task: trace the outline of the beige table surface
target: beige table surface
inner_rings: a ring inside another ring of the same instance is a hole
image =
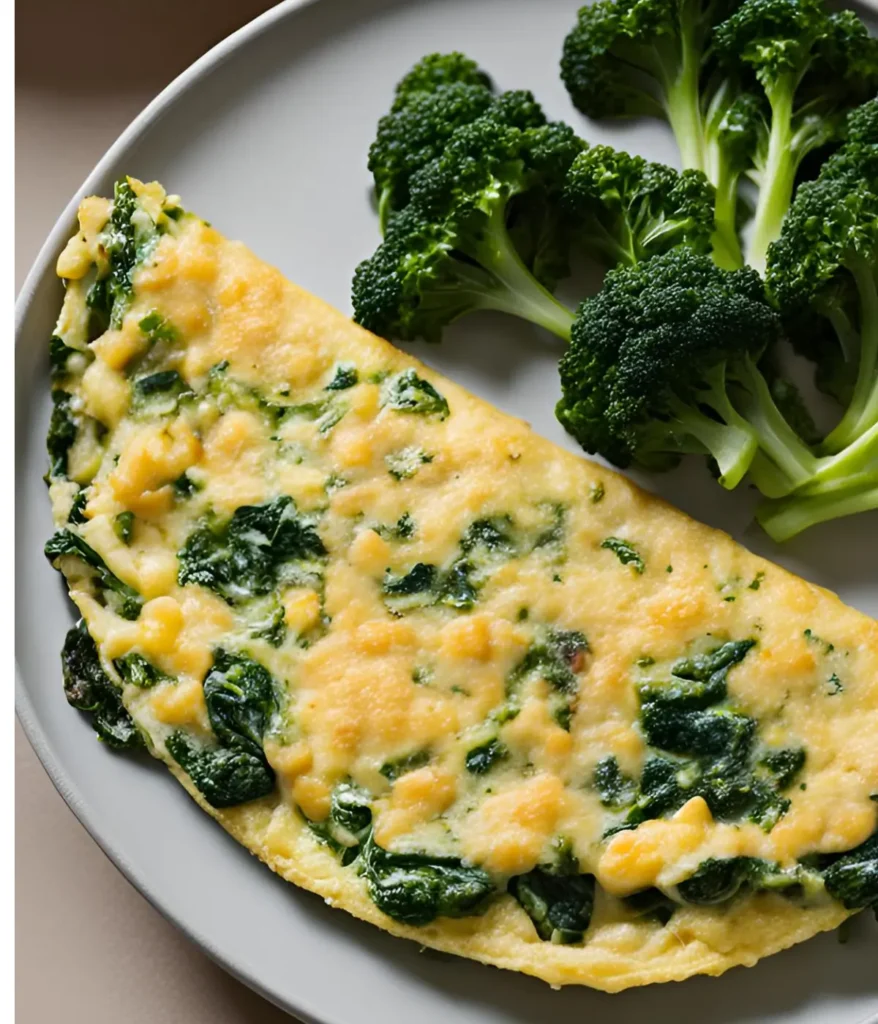
[[[278,1024],[292,1020],[221,971],[146,902],[103,855],[54,790],[22,732],[16,724],[16,1020],[21,1024]],[[271,0],[18,0],[16,7],[16,291],[20,286],[39,248],[67,201],[121,130],[161,88],[214,43],[271,5]]]

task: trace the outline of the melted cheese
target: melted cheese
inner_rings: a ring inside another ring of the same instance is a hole
[[[536,974],[554,983],[581,982],[611,989],[743,964],[841,921],[846,911],[833,904],[797,908],[775,896],[742,897],[730,908],[682,908],[668,926],[632,920],[615,898],[651,886],[671,887],[707,857],[748,855],[789,864],[808,854],[851,849],[875,830],[878,783],[878,636],[876,623],[644,493],[616,474],[561,450],[342,317],[194,217],[186,216],[163,235],[152,256],[135,274],[133,298],[122,322],[90,345],[92,361],[70,387],[107,432],[96,463],[71,453],[70,477],[90,485],[83,536],[146,601],[136,623],[103,607],[77,559],[62,559],[72,591],[107,664],[129,651],[141,652],[170,678],[147,694],[125,691],[126,705],[196,798],[202,799],[163,748],[170,726],[210,732],[201,686],[218,646],[247,651],[267,667],[284,688],[284,711],[264,743],[280,784],[275,796],[213,815],[278,870],[359,915],[423,942]],[[808,758],[788,811],[770,832],[748,823],[717,824],[700,796],[673,814],[603,839],[612,819],[590,783],[597,761],[612,754],[626,773],[637,776],[648,753],[638,722],[637,659],[667,665],[710,637],[756,639],[757,646],[729,676],[730,697],[760,723],[760,740],[770,746],[803,746]],[[341,867],[303,824],[327,817],[333,786],[349,778],[372,794],[376,838],[389,848],[462,856],[502,879],[528,872],[550,855],[552,841],[563,834],[604,890],[585,946],[542,945],[519,905],[504,895],[481,917],[411,929],[389,921],[370,904],[355,870]],[[196,584],[177,585],[177,552],[196,528],[286,493],[313,515],[328,554],[318,580],[289,581],[276,594],[287,636],[277,648],[254,632],[247,610]],[[472,609],[435,601],[395,607],[383,585],[422,564],[449,572],[473,523],[491,517],[512,521],[517,550],[482,565]],[[518,665],[545,630],[576,630],[588,638],[565,723],[557,714],[558,695],[544,679],[518,681],[514,714],[502,717]],[[198,397],[169,416],[126,416],[135,364],[153,358],[152,370],[175,368]],[[61,327],[79,324],[71,290],[98,260],[95,240],[110,208],[101,200],[83,202],[80,231],[58,260],[58,273],[71,281]],[[411,367],[448,402],[448,416],[411,415],[383,401],[385,382]],[[236,386],[266,401],[332,411],[272,420],[258,400],[211,396],[210,372],[219,365]],[[136,324],[153,312],[173,326],[178,340],[159,358],[147,351]],[[496,735],[509,755],[483,777],[464,770],[465,752]],[[638,574],[600,545],[608,537],[625,538],[641,553],[646,569]],[[344,391],[326,391],[335,367],[352,364],[359,381]],[[135,513],[135,538],[125,546],[111,524],[120,510]],[[408,476],[387,471],[401,451],[426,453]],[[418,753],[428,762],[389,781],[386,766]],[[58,526],[70,512],[70,488],[52,486]],[[184,501],[172,484],[189,471],[200,487]],[[142,199],[160,211],[160,193],[137,182]],[[557,542],[539,542],[562,509]]]

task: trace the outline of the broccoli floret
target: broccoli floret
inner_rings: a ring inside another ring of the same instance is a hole
[[[792,196],[797,170],[806,155],[841,136],[848,111],[874,94],[878,81],[878,42],[870,37],[864,23],[852,12],[828,13],[822,0],[747,0],[715,31],[715,42],[720,62],[745,77],[753,75],[767,100],[767,138],[764,147],[760,147],[750,174],[760,188],[746,262],[764,271],[768,246],[778,236]]]
[[[779,413],[756,362],[779,336],[779,318],[766,299],[761,278],[751,269],[728,271],[718,268],[709,258],[683,246],[634,266],[609,271],[602,292],[582,303],[573,328],[571,342],[560,363],[562,397],[555,411],[560,421],[587,451],[600,454],[622,467],[635,463],[654,469],[671,468],[685,452],[708,454],[717,462],[722,485],[731,489],[740,482],[760,448],[773,463],[777,476],[796,481],[807,478],[814,458]]]
[[[370,148],[368,165],[375,181],[381,231],[385,232],[392,215],[405,207],[409,200],[409,182],[414,174],[432,160],[440,156],[456,130],[487,114],[495,120],[523,129],[543,125],[546,121],[543,111],[529,91],[513,91],[496,97],[489,87],[464,81],[454,81],[429,91],[410,91],[405,93],[405,102],[397,101],[393,110],[379,121],[375,140]]]
[[[714,226],[714,190],[701,172],[692,170],[680,174],[669,167],[601,145],[584,151],[574,161],[568,173],[564,199],[578,220],[577,233],[589,251],[597,251],[609,266],[632,265],[683,243],[700,252],[709,252]]]
[[[385,234],[391,213],[405,207],[409,199],[408,184],[413,174],[441,153],[453,133],[460,125],[469,123],[487,112],[494,99],[493,94],[483,86],[454,81],[431,92],[416,92],[408,97],[406,103],[383,117],[379,122],[375,140],[370,147],[368,165],[375,181],[381,231]]]
[[[550,125],[522,131],[485,116],[457,130],[441,156],[427,164],[410,180],[411,204],[394,219],[382,244],[373,256],[358,267],[353,284],[353,302],[356,321],[384,337],[438,341],[445,325],[476,309],[502,310],[543,325],[566,340],[573,315],[552,297],[526,267],[509,234],[507,222],[511,200],[529,193],[560,189],[565,173],[583,145],[566,125]]]
[[[743,91],[736,78],[718,67],[709,78],[709,85],[705,88],[703,101],[705,105],[703,126],[704,144],[703,171],[715,188],[715,230],[712,241],[715,262],[726,269],[735,269],[744,263],[738,232],[751,210],[740,200],[739,181],[756,164],[761,163],[768,137],[764,99],[755,93]]]
[[[714,246],[717,262],[731,270],[742,263],[737,231],[737,179],[742,167],[741,151],[755,144],[754,122],[747,104],[734,102],[740,91],[725,72],[719,72],[712,57],[711,31],[736,5],[733,0],[601,0],[580,10],[577,23],[565,40],[561,64],[562,77],[576,108],[595,119],[649,116],[666,120],[674,132],[684,169],[703,170],[717,190],[716,228]]]
[[[593,118],[655,116],[668,120],[673,129],[686,167],[699,168],[702,164],[702,139],[699,85],[710,30],[732,4],[697,0],[600,0],[579,10],[577,23],[565,40],[561,64],[562,77],[573,102],[586,115]]]
[[[413,95],[424,92],[432,92],[443,86],[455,83],[460,83],[482,87],[489,90],[493,87],[490,77],[480,68],[476,62],[460,52],[432,53],[422,57],[399,82],[396,87],[393,109],[399,109],[411,100]]]

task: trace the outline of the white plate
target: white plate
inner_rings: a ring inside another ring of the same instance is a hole
[[[43,439],[48,416],[46,345],[62,294],[51,267],[72,226],[77,196],[56,225],[22,291],[17,312],[16,628],[19,713],[30,739],[61,794],[110,857],[144,894],[224,966],[281,1006],[322,1024],[579,1024],[582,1020],[732,1024],[854,1024],[878,1009],[874,922],[859,919],[846,946],[829,934],[745,971],[611,997],[581,989],[556,993],[530,979],[427,952],[324,907],[319,900],[280,881],[211,823],[159,765],[112,754],[96,742],[86,723],[65,704],[57,655],[72,616],[60,581],[40,553],[52,527],[45,488]],[[221,44],[171,85],[121,137],[78,194],[106,193],[121,173],[157,179],[226,234],[243,240],[292,279],[346,310],[352,269],[378,241],[365,157],[377,117],[386,109],[394,82],[423,52],[463,48],[483,63],[504,87],[532,87],[551,115],[568,119],[591,139],[624,139],[623,146],[671,161],[674,147],[660,125],[596,131],[573,112],[556,71],[561,42],[575,15],[577,0],[289,0]],[[724,496],[700,466],[654,481],[664,494],[697,516],[732,533],[872,614],[878,614],[876,514],[821,529],[779,553],[749,523],[747,499]],[[495,404],[530,420],[540,432],[565,445],[567,440],[553,418],[558,344],[510,321],[486,316],[456,330],[444,345],[417,353]]]

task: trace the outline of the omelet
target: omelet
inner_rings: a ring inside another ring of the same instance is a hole
[[[151,183],[119,181],[113,199],[87,197],[79,210],[79,229],[57,260],[66,295],[51,345],[52,391],[48,477],[56,531],[45,547],[82,617],[63,643],[65,692],[111,748],[147,747],[227,831],[281,876],[397,936],[561,985],[582,984],[609,991],[750,965],[878,903],[878,626],[827,592],[787,573],[596,464],[565,452],[307,294]]]

